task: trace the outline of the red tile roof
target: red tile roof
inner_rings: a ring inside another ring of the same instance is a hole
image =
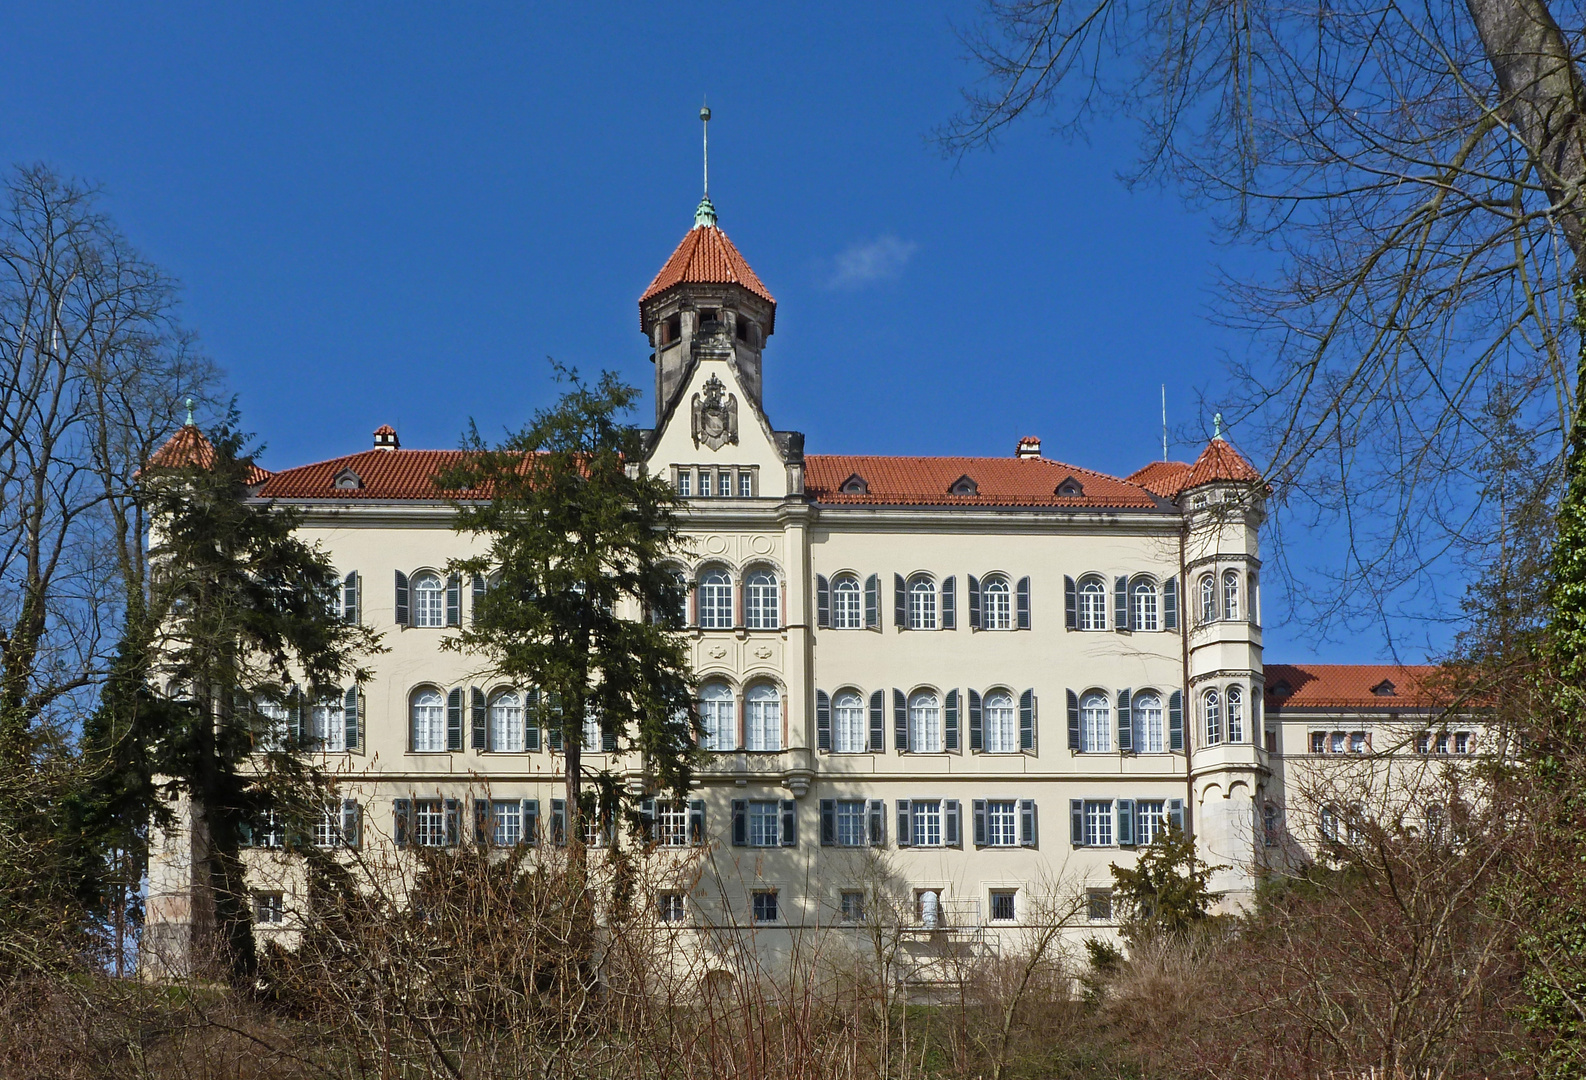
[[[1182,490],[1193,467],[1188,463],[1165,461],[1157,461],[1149,464],[1127,477],[1127,482],[1140,485],[1162,497],[1173,498]]]
[[[214,447],[195,424],[182,425],[170,439],[151,455],[148,464],[153,467],[176,468],[195,466],[207,469],[213,464],[215,457]],[[262,483],[270,477],[271,473],[250,462],[246,482],[251,485]]]
[[[1150,509],[1159,505],[1143,487],[1096,472],[1041,458],[903,457],[868,455],[810,455],[806,457],[806,492],[819,502],[831,504],[958,505],[1141,508]],[[978,488],[974,495],[953,495],[948,492],[955,482],[966,475]],[[1083,495],[1058,497],[1056,488],[1070,477],[1081,485]],[[865,481],[867,492],[847,494],[840,490],[845,481],[856,474]]]
[[[1265,699],[1269,710],[1300,709],[1343,709],[1373,711],[1430,709],[1448,703],[1453,689],[1442,684],[1439,667],[1432,665],[1396,665],[1270,664],[1265,666]]]
[[[1222,438],[1214,438],[1208,444],[1192,467],[1180,490],[1191,488],[1207,483],[1219,481],[1259,482],[1261,477],[1258,471],[1236,450]]]
[[[462,452],[457,450],[372,450],[282,471],[272,474],[257,494],[262,498],[307,499],[439,499],[444,497],[433,484],[433,477],[458,461]],[[356,488],[337,488],[335,481],[337,476],[349,468],[363,484]]]
[[[774,325],[775,300],[724,232],[715,225],[695,227],[688,232],[640,298],[641,329],[649,331],[644,319],[644,306],[650,299],[679,284],[688,283],[739,285],[772,305],[772,321]]]

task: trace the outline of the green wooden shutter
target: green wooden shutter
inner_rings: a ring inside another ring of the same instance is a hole
[[[1133,800],[1121,799],[1117,801],[1117,842],[1119,846],[1135,846],[1135,805]]]
[[[557,846],[563,846],[567,843],[568,823],[567,804],[565,799],[550,799],[550,841]]]
[[[1021,846],[1036,847],[1038,843],[1038,825],[1036,804],[1034,800],[1026,799],[1019,801],[1020,822],[1019,827],[1019,842]]]
[[[816,697],[817,749],[827,751],[832,750],[832,721],[830,697],[825,691],[817,690]]]
[[[393,799],[393,841],[398,848],[407,847],[412,841],[411,826],[412,808],[411,800],[403,798]]]
[[[363,751],[363,739],[361,719],[361,699],[358,686],[354,685],[347,689],[343,698],[343,716],[345,745],[348,752],[358,753]]]
[[[896,801],[897,829],[897,845],[901,848],[911,846],[912,840],[912,817],[910,800],[900,799]]]
[[[399,570],[395,572],[395,622],[400,627],[408,627],[411,622],[409,596],[409,584],[407,575]]]
[[[880,631],[882,625],[879,613],[879,575],[872,574],[867,577],[865,584],[865,629]]]
[[[731,802],[731,842],[733,846],[747,846],[747,800],[734,798]]]
[[[941,588],[941,616],[939,624],[943,630],[956,630],[956,577],[951,575],[943,580]]]
[[[615,731],[603,729],[601,737],[601,752],[609,754],[616,753],[618,749],[618,735]]]
[[[1173,751],[1184,751],[1184,730],[1182,700],[1182,693],[1174,690],[1169,697],[1169,749]]]
[[[1016,628],[1020,630],[1030,630],[1032,624],[1031,579],[1027,576],[1019,579],[1016,585]]]
[[[540,840],[539,831],[540,819],[538,799],[524,799],[522,803],[522,831],[523,842],[530,846],[536,846]]]
[[[539,690],[532,690],[523,695],[524,704],[525,746],[526,751],[539,751],[541,744],[540,704],[541,698]]]
[[[1034,751],[1036,747],[1036,700],[1032,689],[1027,689],[1021,695],[1019,705],[1020,745],[1021,751]]]
[[[960,816],[960,800],[943,800],[944,846],[957,848],[962,846],[962,838]]]
[[[896,628],[902,629],[907,627],[906,583],[901,575],[894,573],[894,597],[895,601],[894,618],[894,624]]]
[[[475,797],[473,801],[474,835],[474,842],[481,847],[491,846],[493,842],[492,813],[492,806],[490,800],[480,797]]]
[[[836,842],[836,800],[829,798],[819,799],[819,846],[834,846]]]
[[[1176,576],[1170,576],[1163,581],[1163,625],[1166,630],[1178,630],[1179,613],[1178,615],[1179,601],[1178,580]]]
[[[885,696],[884,691],[878,690],[871,695],[869,706],[869,737],[867,750],[872,753],[881,753],[885,751],[884,730]]]
[[[1169,824],[1180,831],[1185,829],[1183,803],[1182,799],[1170,799],[1167,807]]]
[[[905,752],[909,750],[908,741],[907,706],[906,698],[901,690],[894,688],[893,693],[894,715],[894,749],[898,752]]]
[[[788,847],[797,847],[797,801],[790,799],[783,799],[781,803],[781,846]]]
[[[874,847],[883,847],[886,842],[886,830],[885,825],[886,813],[884,800],[877,799],[868,801],[868,833],[870,845]]]
[[[342,616],[344,623],[355,624],[360,621],[360,600],[359,577],[357,570],[346,574],[343,585],[343,605]]]
[[[448,576],[446,584],[446,626],[451,627],[457,627],[461,625],[461,574],[453,573]]]
[[[1125,632],[1131,629],[1128,599],[1128,578],[1123,576],[1115,577],[1114,602],[1114,629],[1118,632]]]
[[[1119,751],[1128,752],[1133,752],[1132,738],[1133,732],[1132,726],[1131,692],[1129,688],[1118,690],[1117,699],[1117,734]]]
[[[463,692],[461,688],[454,688],[448,692],[447,703],[447,751],[461,751],[463,747]]]
[[[460,841],[460,827],[461,805],[460,800],[453,798],[444,799],[445,842],[447,846],[457,846]]]
[[[832,624],[831,613],[831,588],[828,579],[822,575],[816,575],[816,591],[817,627],[821,629],[830,629]]]
[[[982,700],[981,696],[975,689],[969,689],[968,694],[968,707],[969,747],[971,751],[983,751],[983,723]]]
[[[696,846],[701,845],[705,842],[705,804],[703,799],[697,799],[689,801],[689,839],[691,844]]]
[[[985,799],[974,799],[972,803],[972,815],[973,843],[976,848],[987,846],[987,812]]]
[[[1077,629],[1077,591],[1074,579],[1070,576],[1064,576],[1065,609],[1065,629],[1070,631]]]
[[[479,687],[472,687],[470,691],[471,717],[471,747],[476,750],[487,750],[488,744],[487,705],[485,695]]]
[[[481,573],[473,573],[471,577],[471,621],[477,625],[480,615],[481,603],[484,598],[487,588],[486,580]]]
[[[341,831],[342,843],[351,848],[356,849],[361,846],[361,821],[362,817],[360,804],[354,800],[347,799],[342,801],[341,812]]]
[[[968,625],[971,630],[981,629],[982,620],[981,607],[981,590],[979,578],[968,574],[967,579],[968,607]]]
[[[1066,692],[1067,706],[1068,750],[1079,751],[1082,747],[1081,738],[1080,711],[1078,695],[1069,688]]]
[[[953,689],[946,694],[944,714],[944,750],[956,752],[960,749],[959,690]]]
[[[1085,832],[1084,825],[1084,804],[1082,800],[1070,800],[1071,818],[1071,843],[1074,848],[1084,847]]]

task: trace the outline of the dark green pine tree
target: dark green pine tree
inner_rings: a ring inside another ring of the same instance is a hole
[[[153,655],[153,676],[171,692],[171,714],[155,744],[155,765],[166,779],[166,793],[191,797],[202,856],[195,868],[195,900],[216,931],[209,945],[222,972],[240,980],[252,974],[256,959],[240,850],[246,830],[267,810],[284,814],[289,837],[302,835],[310,817],[325,803],[322,781],[309,767],[300,722],[281,731],[281,716],[304,716],[304,706],[348,680],[365,678],[355,659],[379,650],[367,629],[344,622],[337,612],[337,574],[323,553],[294,535],[301,516],[291,509],[248,501],[252,467],[243,438],[228,424],[204,444],[194,428],[195,448],[183,465],[150,467],[143,479],[151,526],[151,621],[158,629]]]
[[[451,569],[489,586],[476,592],[474,619],[447,646],[486,659],[490,674],[526,688],[540,725],[563,746],[570,837],[575,844],[582,838],[584,718],[597,717],[604,742],[638,752],[660,787],[683,793],[691,776],[697,723],[688,653],[681,633],[685,586],[668,560],[679,551],[676,496],[668,484],[641,471],[642,433],[621,421],[639,395],[608,371],[591,387],[569,369],[556,368],[570,388],[554,407],[539,411],[525,428],[492,448],[470,426],[460,463],[437,480],[455,498],[457,531],[484,539],[485,554],[453,563]],[[611,815],[621,790],[612,777],[591,774]],[[636,603],[646,617],[635,619],[620,616],[622,603]]]
[[[1126,911],[1126,933],[1132,940],[1139,941],[1162,935],[1181,936],[1206,923],[1219,895],[1208,887],[1212,873],[1221,867],[1209,866],[1199,859],[1194,840],[1178,827],[1169,826],[1157,834],[1151,844],[1142,849],[1134,868],[1111,865],[1115,886],[1115,898]]]

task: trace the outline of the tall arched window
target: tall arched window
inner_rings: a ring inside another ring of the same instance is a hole
[[[1163,753],[1166,749],[1162,697],[1153,691],[1142,691],[1134,696],[1131,707],[1132,717],[1135,726],[1134,748],[1137,753]]]
[[[936,694],[930,691],[919,691],[912,695],[908,702],[909,750],[916,753],[931,753],[942,752],[943,746],[940,701]]]
[[[1078,621],[1079,629],[1083,631],[1103,631],[1107,629],[1107,615],[1108,595],[1105,581],[1098,576],[1088,576],[1081,581],[1079,589],[1079,604]]]
[[[320,699],[313,707],[312,719],[315,748],[328,752],[341,752],[346,749],[345,738],[344,699],[339,693]]]
[[[934,581],[929,575],[919,574],[909,579],[907,596],[908,600],[908,620],[910,630],[934,630],[938,627],[936,586]]]
[[[679,627],[685,624],[688,590],[686,577],[680,569],[670,569],[667,574],[676,581],[676,593],[673,605],[657,605],[650,613],[652,623]]]
[[[499,752],[522,752],[525,748],[525,731],[522,705],[520,695],[514,690],[503,690],[496,693],[489,701],[489,742],[491,750]]]
[[[837,577],[833,583],[832,602],[832,624],[834,629],[861,629],[863,625],[862,599],[860,583],[856,576],[851,574],[845,574]]]
[[[1091,691],[1082,696],[1080,704],[1081,716],[1081,751],[1089,753],[1103,753],[1111,751],[1112,733],[1110,701],[1107,694],[1100,691]]]
[[[413,576],[411,584],[413,609],[412,613],[413,625],[417,627],[443,627],[445,623],[445,596],[442,581],[436,573],[424,572]]]
[[[1215,579],[1212,574],[1208,573],[1201,576],[1199,580],[1200,614],[1200,622],[1205,625],[1217,620],[1217,607]]]
[[[1227,740],[1231,743],[1244,742],[1244,729],[1243,696],[1242,687],[1235,685],[1227,687],[1226,696]]]
[[[1131,629],[1136,631],[1155,632],[1161,628],[1161,613],[1160,590],[1156,582],[1147,578],[1139,578],[1132,584],[1130,601]]]
[[[745,606],[746,626],[750,629],[777,629],[780,624],[780,595],[778,582],[774,573],[765,569],[757,569],[748,573],[745,579]]]
[[[1230,621],[1237,621],[1240,617],[1240,574],[1234,570],[1227,570],[1223,576],[1223,619]]]
[[[1019,750],[1017,722],[1013,693],[1002,690],[988,692],[983,701],[984,747],[987,753],[1013,753]]]
[[[998,575],[985,579],[982,584],[981,601],[982,606],[981,623],[982,628],[988,630],[1009,630],[1013,628],[1012,614],[1011,591],[1008,578]]]
[[[1255,572],[1247,576],[1246,612],[1249,622],[1255,625],[1259,625],[1260,621],[1258,576]]]
[[[836,694],[832,703],[834,727],[834,750],[839,753],[862,753],[868,750],[868,741],[864,703],[860,694],[851,690]]]
[[[701,747],[713,751],[729,751],[737,748],[737,727],[734,697],[731,688],[723,682],[707,682],[700,689],[700,711],[704,734]]]
[[[602,741],[603,732],[598,712],[591,705],[586,711],[582,725],[582,735],[583,749],[588,752],[600,752],[602,748]]]
[[[445,702],[439,690],[432,688],[423,688],[414,692],[411,701],[411,711],[412,747],[415,752],[444,752],[446,747]]]
[[[734,623],[732,576],[723,568],[706,569],[700,576],[698,590],[699,626],[704,629],[731,629]]]
[[[1222,711],[1221,694],[1215,689],[1207,689],[1203,696],[1203,713],[1205,725],[1205,741],[1208,746],[1220,744],[1223,740]]]
[[[746,749],[752,751],[775,751],[781,749],[782,720],[781,715],[781,695],[777,687],[766,684],[757,684],[749,689],[745,695],[746,723]]]

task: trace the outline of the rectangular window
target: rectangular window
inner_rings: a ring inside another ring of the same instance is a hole
[[[498,752],[522,752],[525,748],[525,733],[523,711],[518,694],[514,692],[498,693],[489,705],[490,741],[491,749]]]
[[[312,715],[314,744],[316,749],[332,753],[342,752],[346,749],[345,740],[346,729],[343,707],[343,699],[339,694],[335,697],[325,699],[314,705]]]
[[[284,920],[284,905],[283,896],[280,892],[255,893],[254,902],[254,910],[255,922],[260,925],[280,925]]]
[[[1016,707],[1013,695],[1005,690],[986,694],[983,707],[984,725],[984,745],[986,753],[1016,753],[1019,749]]]
[[[1275,847],[1279,844],[1281,832],[1281,811],[1276,804],[1266,803],[1263,810],[1264,846],[1269,847]]]
[[[1429,754],[1431,746],[1431,732],[1421,732],[1416,736],[1415,745],[1415,752],[1419,754]]]
[[[668,923],[682,923],[685,918],[684,897],[682,893],[670,891],[657,893],[657,914],[660,921]]]
[[[743,498],[749,498],[754,496],[754,476],[751,470],[744,470],[739,472],[739,496]]]
[[[1454,735],[1454,752],[1457,754],[1467,754],[1471,752],[1471,737],[1469,732],[1456,732]]]
[[[660,846],[675,847],[685,847],[690,845],[689,826],[689,810],[686,802],[673,800],[661,800],[656,803],[655,831],[656,841]]]
[[[1112,890],[1108,888],[1086,889],[1086,897],[1087,919],[1092,922],[1110,922],[1113,917]]]
[[[1335,753],[1344,753],[1346,748],[1344,732],[1336,732],[1331,735],[1329,746],[1330,752]]]
[[[1084,806],[1085,846],[1109,846],[1113,845],[1114,807],[1112,801],[1085,801]]]
[[[1449,753],[1450,747],[1450,741],[1448,732],[1439,732],[1436,737],[1436,752],[1439,754],[1445,754]]]
[[[997,922],[1011,922],[1016,919],[1015,890],[992,890],[989,895],[990,903],[990,920]]]
[[[1017,803],[1012,800],[991,800],[986,803],[986,841],[989,846],[1018,846],[1017,825]]]
[[[418,846],[433,847],[445,847],[446,837],[444,807],[442,801],[438,800],[415,800],[413,807],[415,830],[415,841]]]
[[[284,847],[285,821],[281,812],[276,810],[264,811],[259,828],[256,832],[257,846],[265,848],[278,849]]]
[[[1311,732],[1309,735],[1309,742],[1310,752],[1314,754],[1320,754],[1325,752],[1326,748],[1326,732]]]
[[[937,697],[933,693],[923,692],[913,696],[908,705],[909,735],[909,750],[914,753],[941,753],[944,747],[940,705]]]
[[[863,922],[865,918],[864,892],[857,890],[844,890],[840,896],[840,917],[844,922],[857,923]]]
[[[728,469],[721,469],[718,473],[718,493],[720,497],[731,497],[733,492],[732,481],[732,472]]]
[[[752,801],[748,802],[747,833],[749,846],[760,847],[774,847],[780,845],[780,806],[778,802],[774,801]]]
[[[752,751],[776,751],[781,749],[781,695],[775,688],[762,685],[751,688],[745,697],[746,719],[746,749]]]
[[[839,753],[865,753],[868,749],[868,733],[863,699],[856,692],[845,692],[837,695],[833,704],[834,722],[834,750]]]
[[[516,800],[495,800],[491,805],[492,841],[496,847],[513,847],[523,841],[522,814],[522,804]]]
[[[712,470],[704,468],[698,469],[699,491],[700,497],[710,497],[714,495],[714,483]]]
[[[943,824],[942,805],[939,800],[917,800],[912,802],[912,842],[914,846],[941,846],[943,839]]]
[[[756,890],[752,895],[752,913],[753,921],[758,924],[775,923],[778,919],[778,894],[776,889]]]
[[[1364,753],[1366,750],[1366,736],[1364,732],[1353,732],[1349,738],[1349,747],[1351,753]]]
[[[690,497],[692,494],[692,469],[679,469],[677,475],[677,480],[676,487],[678,495],[682,497]]]
[[[855,847],[862,847],[868,844],[867,819],[867,802],[863,800],[836,800],[836,823],[835,838],[838,846]]]
[[[1152,801],[1144,800],[1136,802],[1136,821],[1137,841],[1140,846],[1149,846],[1168,826],[1164,801],[1160,800]]]
[[[313,824],[313,842],[316,847],[329,848],[337,846],[341,841],[341,810],[339,805],[326,806]]]

